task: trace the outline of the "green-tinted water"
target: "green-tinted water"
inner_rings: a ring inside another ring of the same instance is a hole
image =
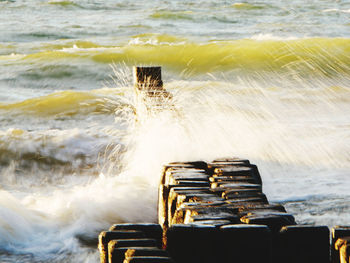
[[[201,159],[208,160],[224,156],[238,156],[250,159],[259,166],[269,200],[283,203],[300,223],[335,225],[348,223],[350,204],[348,177],[350,166],[350,117],[350,1],[211,1],[207,0],[195,1],[62,1],[0,1],[0,262],[97,262],[97,249],[82,245],[81,240],[97,236],[99,231],[119,222],[156,222],[157,186],[162,164],[166,162]],[[166,112],[154,118],[137,113],[138,121],[135,126],[135,106],[130,67],[134,65],[161,65],[166,89],[173,93],[177,115]]]

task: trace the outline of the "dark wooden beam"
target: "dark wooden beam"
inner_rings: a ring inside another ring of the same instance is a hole
[[[147,91],[152,90],[159,90],[163,89],[163,84],[161,74],[161,67],[134,67],[134,75],[135,87],[141,90]]]

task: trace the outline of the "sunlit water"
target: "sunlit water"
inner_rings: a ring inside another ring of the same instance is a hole
[[[156,222],[157,190],[162,164],[173,161],[206,160],[228,156],[247,158],[259,166],[265,192],[270,201],[282,203],[295,216],[298,223],[327,225],[350,224],[349,172],[350,168],[350,5],[348,1],[218,1],[65,1],[0,1],[0,262],[98,262],[97,247],[89,245],[100,231],[117,222]],[[162,65],[165,89],[172,92],[174,108],[150,116],[139,110],[133,89],[131,69],[132,65]]]

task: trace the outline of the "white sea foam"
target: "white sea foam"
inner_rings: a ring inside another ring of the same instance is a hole
[[[300,37],[293,36],[283,37],[269,33],[258,33],[260,34],[253,35],[251,38],[251,39],[259,41],[272,40],[278,41],[282,41],[291,40],[300,39]]]
[[[338,9],[335,8],[331,9],[326,9],[321,12],[323,12],[327,13],[332,12],[347,13],[350,13],[350,9]]]
[[[136,37],[132,39],[128,42],[128,45],[165,45],[171,45],[169,46],[176,45],[183,45],[187,43],[184,41],[168,42],[170,41],[160,41],[156,38],[155,37],[153,38],[146,39],[138,37]]]
[[[105,135],[103,139],[102,135],[92,129],[89,131],[76,128],[64,130],[52,129],[41,131],[29,131],[11,128],[5,131],[0,131],[0,150],[8,152],[18,156],[31,154],[39,156],[42,158],[53,158],[59,161],[65,162],[69,162],[73,161],[74,165],[79,165],[79,163],[74,163],[73,160],[77,160],[83,157],[87,164],[95,161],[99,152],[109,143],[110,138]]]

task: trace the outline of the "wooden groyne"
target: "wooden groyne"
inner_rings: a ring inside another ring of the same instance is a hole
[[[263,194],[261,180],[257,167],[247,160],[236,158],[226,158],[215,160],[209,163],[200,161],[196,162],[172,163],[165,166],[159,187],[158,212],[158,224],[151,223],[129,224],[115,224],[107,231],[102,232],[99,237],[99,247],[101,255],[101,263],[137,262],[142,263],[148,262],[157,263],[165,262],[186,263],[241,262],[248,263],[258,262],[275,263],[324,263],[349,262],[349,251],[350,227],[344,227],[338,226],[332,229],[332,238],[330,243],[329,229],[325,226],[296,225],[293,215],[289,214],[282,205],[269,203],[267,197]]]
[[[269,263],[342,263],[349,262],[350,244],[350,227],[344,226],[337,226],[332,229],[331,236],[327,226],[304,225],[296,224],[294,216],[286,211],[282,205],[270,203],[263,191],[262,180],[257,166],[246,159],[236,158],[221,158],[210,162],[198,161],[170,163],[164,166],[163,172],[160,176],[160,181],[158,193],[158,223],[120,224],[115,224],[107,231],[103,231],[99,236],[99,247],[101,263],[170,263],[254,263],[258,262]],[[147,80],[145,84],[134,86],[141,92],[148,92],[146,87],[151,87],[150,91],[159,89],[159,94],[165,94],[160,79],[160,68],[143,70],[135,68],[136,79]],[[152,81],[153,77],[150,72],[156,72],[156,80]],[[151,83],[159,83],[155,85],[147,85]],[[138,71],[144,72],[138,75]]]

